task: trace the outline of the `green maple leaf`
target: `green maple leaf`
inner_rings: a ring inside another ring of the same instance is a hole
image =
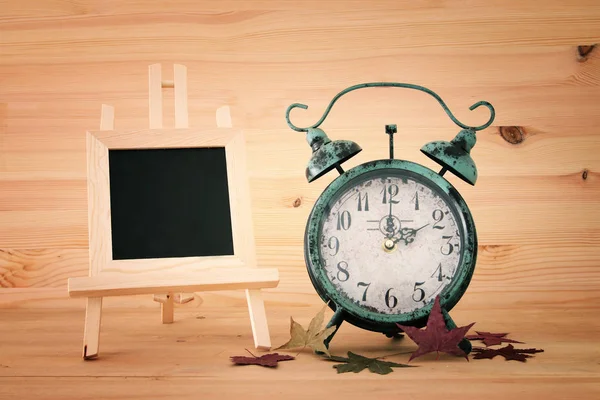
[[[324,313],[327,306],[326,304],[317,315],[310,322],[308,330],[305,331],[304,328],[291,317],[290,318],[290,340],[283,345],[274,350],[286,349],[311,348],[316,352],[321,352],[329,356],[331,355],[323,342],[336,330],[335,326],[330,327],[325,329],[321,329],[324,321]]]
[[[348,352],[348,358],[336,356],[331,356],[329,360],[344,363],[334,365],[333,368],[336,368],[338,373],[344,373],[351,372],[358,373],[367,368],[373,373],[383,375],[391,373],[395,367],[416,367],[413,365],[401,364],[392,362],[382,361],[376,358],[370,358],[359,355],[352,352]]]

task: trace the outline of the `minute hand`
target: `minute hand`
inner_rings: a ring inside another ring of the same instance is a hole
[[[430,225],[430,223],[426,223],[428,224],[424,225],[421,227],[413,231],[415,232],[415,233],[420,230],[424,228],[429,225]]]

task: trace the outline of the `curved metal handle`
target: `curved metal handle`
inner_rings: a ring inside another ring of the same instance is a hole
[[[412,84],[391,82],[373,82],[354,85],[345,89],[336,95],[331,101],[320,120],[314,125],[304,128],[300,128],[294,125],[290,120],[290,113],[292,109],[297,108],[308,109],[307,105],[299,103],[294,103],[289,106],[286,111],[286,120],[289,127],[294,130],[300,132],[305,132],[311,128],[315,128],[322,124],[329,113],[332,107],[340,97],[347,93],[361,88],[372,87],[399,87],[413,89],[427,93],[434,97],[440,104],[448,116],[455,124],[464,129],[469,129],[474,131],[478,131],[486,128],[491,125],[495,117],[495,111],[492,105],[486,101],[480,101],[470,106],[469,110],[474,110],[480,106],[484,106],[488,108],[490,112],[490,119],[483,125],[474,127],[466,125],[456,119],[440,96],[434,92],[422,86]]]

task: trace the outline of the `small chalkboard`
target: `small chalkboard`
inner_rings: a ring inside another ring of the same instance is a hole
[[[217,129],[189,129],[187,106],[187,69],[184,65],[174,64],[174,81],[162,81],[161,64],[149,65],[149,129],[119,131],[114,129],[114,107],[102,105],[100,130],[86,132],[89,253],[89,276],[68,278],[68,296],[86,298],[83,358],[87,360],[98,357],[103,297],[150,294],[161,304],[162,323],[173,323],[174,313],[174,293],[189,294],[199,291],[245,290],[255,348],[269,349],[271,344],[261,289],[276,287],[280,279],[276,268],[257,268],[249,189],[247,175],[245,140],[242,131],[232,129],[228,105],[217,110]],[[175,129],[164,129],[162,122],[162,92],[163,88],[174,88]]]
[[[137,149],[121,150],[109,150],[111,221],[113,260],[178,257],[234,255],[225,147],[210,148]]]

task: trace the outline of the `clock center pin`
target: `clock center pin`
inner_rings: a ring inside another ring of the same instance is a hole
[[[386,252],[390,253],[392,252],[396,249],[396,245],[394,241],[390,239],[386,239],[383,244],[383,247]]]

